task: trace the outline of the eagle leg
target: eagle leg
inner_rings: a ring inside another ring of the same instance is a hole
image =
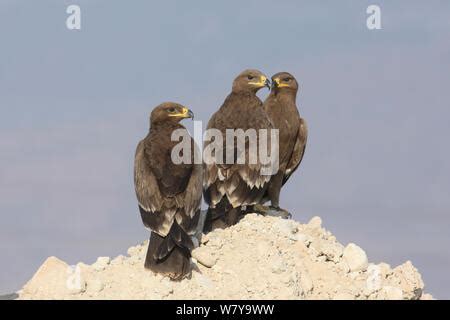
[[[279,208],[279,204],[280,194],[283,182],[283,179],[284,175],[283,170],[279,170],[278,173],[271,178],[269,186],[267,192],[268,197],[271,202],[272,206],[275,208]]]
[[[240,207],[236,207],[231,209],[226,213],[225,220],[228,226],[235,225],[242,217],[242,212]]]
[[[266,216],[280,217],[284,219],[289,219],[293,216],[288,211],[279,207],[270,206],[266,206],[258,204],[252,207],[252,211],[261,215]]]

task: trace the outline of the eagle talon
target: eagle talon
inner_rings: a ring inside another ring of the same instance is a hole
[[[269,210],[270,210],[268,206],[265,206],[260,204],[256,204],[248,208],[246,213],[253,213],[260,214],[266,216]]]
[[[266,206],[258,204],[253,206],[251,211],[258,214],[265,216],[279,217],[283,219],[291,219],[292,215],[286,210],[279,207],[270,206]]]
[[[276,217],[280,217],[283,219],[291,219],[292,217],[291,213],[286,210],[279,207],[269,206],[270,209],[269,214],[270,215]]]

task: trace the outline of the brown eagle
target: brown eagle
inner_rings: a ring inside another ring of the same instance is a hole
[[[185,118],[193,118],[193,112],[177,103],[167,102],[158,106],[151,112],[149,134],[138,144],[135,156],[134,179],[136,195],[138,200],[141,217],[144,224],[151,232],[150,240],[145,262],[145,267],[155,272],[164,274],[175,280],[182,279],[190,273],[190,253],[194,246],[191,236],[195,233],[199,218],[202,190],[202,164],[194,164],[194,152],[198,152],[194,142],[187,132],[186,128],[178,122]],[[185,163],[176,164],[172,159],[172,150],[180,141],[172,141],[172,133],[178,129],[185,133],[191,148],[191,159]]]
[[[246,140],[245,150],[239,150],[227,147],[226,129],[241,129],[245,131],[249,129],[271,129],[272,125],[262,106],[262,102],[256,95],[257,91],[266,86],[270,88],[270,82],[264,74],[257,70],[245,70],[236,77],[233,83],[231,92],[226,98],[219,110],[213,114],[207,125],[207,130],[216,129],[222,133],[224,147],[223,152],[223,159],[215,153],[208,161],[208,154],[207,149],[211,141],[205,141],[204,154],[205,163],[204,186],[204,198],[209,207],[205,224],[205,231],[208,231],[214,227],[231,225],[236,223],[241,216],[246,206],[259,203],[265,193],[270,176],[261,174],[262,165],[259,158],[257,163],[249,163],[248,159],[249,153],[249,146]],[[244,164],[230,163],[225,161],[228,152],[235,153],[232,155],[235,161],[239,152],[245,152],[246,160]],[[233,141],[230,145],[238,146]]]
[[[268,186],[266,195],[264,197],[263,202],[270,200],[272,205],[267,209],[277,211],[286,211],[279,208],[279,201],[281,188],[288,180],[292,174],[299,166],[303,158],[307,140],[308,131],[306,121],[300,115],[296,103],[296,97],[298,90],[298,84],[294,76],[286,72],[281,72],[276,74],[272,78],[272,85],[271,92],[263,104],[264,109],[273,124],[274,128],[279,130],[279,170],[271,179]],[[257,206],[257,211],[264,211],[261,206]]]

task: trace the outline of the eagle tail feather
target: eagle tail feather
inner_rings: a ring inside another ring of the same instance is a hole
[[[145,261],[145,267],[156,273],[164,274],[175,280],[181,280],[190,274],[190,259],[191,255],[190,252],[194,246],[191,239],[186,233],[186,237],[182,237],[180,241],[176,242],[171,235],[173,226],[167,237],[163,237],[154,232],[151,233],[149,244]],[[183,232],[179,225],[178,228],[177,233]],[[186,242],[187,238],[190,243]]]

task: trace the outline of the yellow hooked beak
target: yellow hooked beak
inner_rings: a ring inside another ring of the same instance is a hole
[[[268,78],[263,75],[261,75],[259,81],[257,82],[250,82],[248,83],[257,86],[259,88],[266,87],[270,89],[270,82]]]
[[[289,85],[285,83],[281,83],[281,82],[280,78],[276,78],[274,79],[273,80],[273,84],[272,82],[273,87],[281,88],[284,87],[289,87]]]
[[[183,107],[181,112],[180,113],[176,113],[170,114],[168,115],[172,117],[191,118],[194,119],[194,113],[189,109],[185,107]]]

